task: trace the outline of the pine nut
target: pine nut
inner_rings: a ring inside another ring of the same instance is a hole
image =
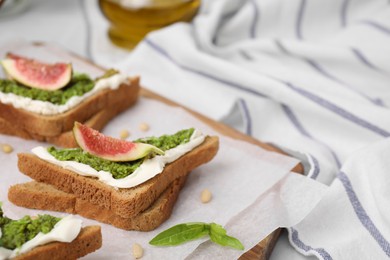
[[[120,139],[122,139],[123,140],[128,138],[130,134],[129,131],[125,130],[122,130],[120,133]]]
[[[142,258],[144,250],[143,249],[141,245],[137,243],[134,243],[132,249],[133,256],[137,259]]]
[[[212,196],[211,192],[208,189],[204,189],[201,193],[201,202],[203,203],[207,203],[211,201]]]
[[[3,152],[6,153],[11,153],[13,151],[13,147],[7,144],[3,144],[2,147]]]
[[[149,130],[150,128],[148,124],[146,123],[141,123],[139,126],[139,128],[140,130],[145,132]]]

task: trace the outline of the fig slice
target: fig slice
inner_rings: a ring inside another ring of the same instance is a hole
[[[98,131],[91,128],[76,121],[73,128],[73,133],[76,141],[80,148],[85,151],[100,158],[112,161],[120,162],[123,161],[131,161],[139,159],[145,157],[151,153],[160,154],[160,155],[165,153],[158,148],[152,145],[141,143],[136,143],[115,138],[106,136]]]
[[[67,85],[70,81],[72,76],[72,64],[62,63],[49,64],[41,62],[37,60],[31,59],[10,53],[8,53],[5,60],[0,61],[5,71],[10,78],[28,87],[52,91],[60,89]]]

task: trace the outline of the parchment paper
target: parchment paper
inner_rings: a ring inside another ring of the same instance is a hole
[[[142,98],[135,106],[118,116],[107,125],[103,132],[108,135],[118,137],[121,130],[126,129],[131,133],[130,139],[146,136],[173,133],[183,128],[196,127],[206,134],[220,136],[220,149],[213,161],[192,171],[181,193],[170,218],[156,230],[149,232],[126,231],[88,219],[83,219],[84,225],[98,224],[102,226],[103,240],[103,247],[83,259],[131,259],[131,248],[133,243],[140,243],[145,250],[143,259],[182,259],[186,258],[231,259],[239,257],[243,252],[209,244],[206,239],[195,241],[176,247],[153,247],[147,243],[160,232],[176,224],[187,222],[215,222],[226,227],[229,234],[241,240],[247,251],[276,228],[295,224],[308,214],[321,198],[326,189],[322,185],[296,174],[289,173],[291,169],[299,162],[295,159],[271,152],[250,144],[223,136],[181,109],[168,106],[153,100]],[[6,215],[12,218],[20,218],[27,214],[31,215],[42,214],[46,212],[16,207],[7,201],[8,186],[31,180],[17,170],[17,153],[30,151],[33,147],[46,144],[3,135],[0,135],[0,143],[10,144],[15,150],[10,154],[0,153],[0,201],[3,201],[3,208]],[[205,187],[213,193],[213,200],[207,204],[200,203],[200,193]],[[143,133],[138,126],[142,123],[147,123],[150,127],[149,131]],[[97,70],[88,64],[77,64],[82,69]],[[62,213],[48,212],[53,215],[64,216]],[[24,55],[32,51],[23,49]],[[64,53],[62,58],[67,57]]]

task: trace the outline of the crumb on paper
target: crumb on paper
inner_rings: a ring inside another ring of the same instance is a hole
[[[201,202],[203,203],[207,203],[211,201],[212,196],[211,192],[208,189],[204,189],[201,193]]]
[[[120,133],[120,139],[123,139],[121,140],[127,139],[130,135],[129,131],[127,130],[122,130]]]
[[[134,258],[138,259],[142,258],[143,254],[143,250],[144,251],[141,245],[137,243],[134,243],[132,249],[132,253],[134,257]]]
[[[146,123],[142,123],[139,125],[139,129],[144,132],[148,131],[150,128],[150,126]]]
[[[2,149],[4,153],[11,153],[13,151],[13,147],[7,144],[2,144]]]

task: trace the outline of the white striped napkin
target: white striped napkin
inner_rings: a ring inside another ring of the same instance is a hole
[[[299,154],[311,167],[307,171],[308,176],[330,186],[330,192],[316,209],[299,225],[289,228],[289,239],[292,246],[304,255],[314,255],[321,259],[382,259],[390,256],[390,219],[388,198],[390,142],[390,34],[390,6],[387,0],[338,0],[318,1],[296,0],[285,1],[277,0],[218,0],[210,1],[204,0],[201,11],[192,24],[177,24],[149,35],[131,55],[121,60],[116,66],[131,74],[143,74],[143,83],[149,88],[213,118],[229,124],[238,129],[263,141],[270,142],[294,154]],[[92,56],[101,63],[105,63],[96,51]]]

